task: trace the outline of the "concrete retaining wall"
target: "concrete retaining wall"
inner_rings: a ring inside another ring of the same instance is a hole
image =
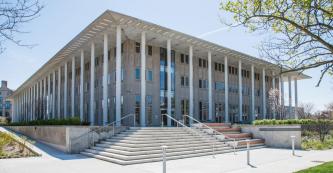
[[[93,141],[97,142],[96,141],[111,137],[114,133],[112,127],[105,127],[101,128],[98,126],[8,126],[8,128],[18,133],[22,134],[39,141],[64,152],[71,153],[78,153],[86,148],[88,148],[90,143],[91,145]],[[115,134],[127,129],[127,127],[118,127],[114,129]],[[87,133],[94,130],[98,130],[96,132]]]
[[[295,136],[296,137],[295,142],[295,148],[300,149],[301,147],[301,126],[299,125],[245,125],[241,126],[241,131],[245,133],[252,133],[254,138],[260,138],[265,139],[265,142],[266,146],[270,147],[279,148],[291,148],[292,143],[291,140],[291,136]]]

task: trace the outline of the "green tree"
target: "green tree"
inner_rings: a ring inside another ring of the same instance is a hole
[[[260,47],[262,55],[269,60],[281,65],[281,73],[285,73],[293,71],[301,72],[307,69],[314,68],[322,68],[320,77],[318,81],[317,86],[319,85],[322,79],[326,74],[333,75],[333,1],[331,0],[237,0],[233,1],[221,1],[221,10],[231,14],[233,17],[231,21],[224,21],[225,24],[234,27],[242,26],[247,28],[252,32],[264,32],[270,35],[267,40],[263,41]]]

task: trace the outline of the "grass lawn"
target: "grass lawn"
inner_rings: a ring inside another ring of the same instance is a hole
[[[333,161],[329,162],[313,167],[303,170],[296,172],[297,173],[333,173]]]

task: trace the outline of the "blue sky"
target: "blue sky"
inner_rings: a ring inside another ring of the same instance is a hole
[[[169,0],[167,1],[155,0],[71,0],[47,0],[41,1],[45,6],[39,18],[23,26],[22,29],[31,33],[17,36],[17,38],[22,40],[29,44],[38,44],[32,50],[24,47],[19,47],[9,42],[5,43],[7,48],[4,53],[0,54],[0,80],[8,80],[10,88],[15,89],[19,86],[68,42],[103,12],[108,9],[112,10],[132,16],[195,36],[217,43],[223,46],[249,54],[258,57],[259,55],[257,48],[264,36],[260,34],[249,33],[243,28],[225,29],[219,19],[229,17],[221,13],[219,9],[219,1],[215,0]],[[317,109],[321,109],[329,102],[333,102],[333,79],[327,77],[322,83],[320,87],[314,87],[319,77],[320,69],[316,69],[304,72],[314,78],[307,80],[299,81],[298,86],[299,102],[312,102],[316,105]]]

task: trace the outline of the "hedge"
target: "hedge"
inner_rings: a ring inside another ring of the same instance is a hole
[[[82,122],[81,123],[80,118],[76,117],[72,118],[62,119],[58,119],[40,120],[35,120],[27,122],[13,122],[8,124],[8,126],[33,126],[50,125],[88,125],[91,123],[87,122]]]
[[[314,119],[290,119],[282,120],[268,119],[265,119],[261,120],[256,120],[252,123],[255,125],[311,125],[325,123],[333,124],[333,120],[321,119],[318,120]]]

